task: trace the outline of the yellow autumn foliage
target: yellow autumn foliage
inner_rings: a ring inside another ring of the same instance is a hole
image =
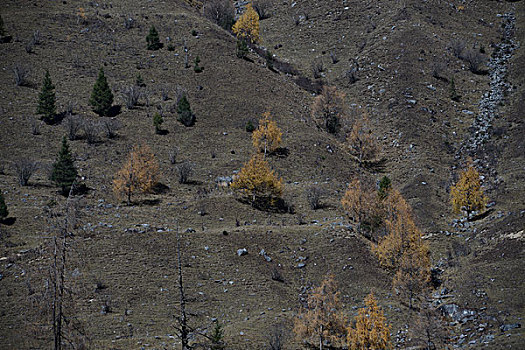
[[[326,342],[332,347],[341,346],[345,343],[346,327],[346,320],[342,310],[342,305],[339,290],[333,274],[328,274],[319,287],[314,288],[308,296],[307,307],[301,310],[297,317],[294,320],[294,333],[297,339],[312,346],[316,347]]]
[[[256,154],[246,163],[239,173],[238,176],[232,184],[231,187],[240,191],[249,197],[254,204],[256,199],[261,197],[273,199],[281,197],[284,185],[282,181],[270,167],[269,163],[260,154]]]
[[[127,160],[121,169],[117,173],[113,182],[113,190],[116,196],[120,199],[127,198],[128,203],[130,203],[132,194],[139,192],[145,193],[149,191],[158,183],[159,173],[159,165],[151,149],[146,145],[135,146],[128,156]]]
[[[484,194],[481,184],[479,173],[470,163],[465,171],[461,171],[460,178],[456,185],[451,187],[451,203],[455,213],[459,213],[464,208],[468,215],[472,211],[484,209],[488,199]]]
[[[239,18],[232,28],[233,33],[240,39],[246,40],[252,43],[257,43],[260,41],[259,30],[259,16],[253,8],[250,2],[246,7],[245,11]]]
[[[387,324],[386,319],[382,310],[378,305],[373,293],[370,293],[365,300],[365,307],[359,310],[355,320],[355,327],[349,327],[348,330],[347,340],[349,349],[354,350],[369,350],[392,349],[392,344],[390,338],[390,330],[391,326]]]
[[[254,146],[256,150],[262,151],[266,155],[267,152],[272,153],[278,149],[281,143],[282,139],[282,133],[276,122],[272,118],[271,114],[269,112],[265,112],[262,117],[259,121],[259,125],[257,129],[253,132],[252,137],[253,146]]]
[[[377,196],[373,188],[366,185],[356,178],[349,185],[341,201],[341,203],[344,209],[357,225],[360,232],[363,233],[363,224],[370,224],[373,219],[377,214],[378,209],[377,204]]]

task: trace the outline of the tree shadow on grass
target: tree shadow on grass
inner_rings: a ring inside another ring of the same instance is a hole
[[[114,117],[121,113],[122,107],[121,105],[115,105],[111,107],[107,113],[106,117]]]
[[[384,173],[385,171],[387,159],[383,158],[382,159],[374,161],[367,161],[363,162],[363,167],[366,169],[378,172],[379,173]]]
[[[0,221],[0,224],[7,225],[5,226],[10,226],[14,225],[17,219],[15,218],[17,217],[8,217]]]

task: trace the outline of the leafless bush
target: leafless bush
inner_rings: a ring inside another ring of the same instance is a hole
[[[193,164],[187,161],[186,161],[181,164],[177,167],[178,172],[179,180],[178,178],[179,183],[184,184],[188,183],[189,181],[190,176],[193,174],[193,170],[194,168]]]
[[[18,181],[21,186],[27,186],[30,178],[36,170],[38,170],[39,166],[38,162],[29,159],[23,158],[15,161],[13,164],[14,169],[17,173]]]
[[[120,128],[121,130],[122,125],[118,119],[107,117],[106,118],[102,118],[101,123],[101,127],[108,138],[111,139],[115,138],[117,136],[117,132]]]
[[[337,56],[337,53],[335,49],[334,49],[330,51],[330,57],[332,61],[333,64],[335,64],[339,62],[339,60]]]
[[[234,16],[235,10],[231,1],[227,0],[213,0],[205,3],[204,6],[204,16],[226,30],[230,30],[232,25],[234,22]]]
[[[432,68],[432,76],[437,79],[446,79],[443,74],[444,71],[446,66],[444,62],[439,60],[437,60],[433,63]]]
[[[41,34],[39,30],[37,30],[33,32],[32,40],[34,45],[40,45],[42,41],[41,36]]]
[[[306,190],[306,198],[311,209],[314,210],[321,208],[321,198],[323,194],[323,192],[319,187],[315,186],[311,187]]]
[[[357,73],[357,69],[356,67],[352,67],[346,71],[345,74],[345,78],[349,85],[351,85],[358,81]]]
[[[178,85],[177,85],[175,89],[175,102],[178,104],[180,100],[181,100],[183,96],[187,96],[187,93],[185,89]]]
[[[274,266],[272,270],[271,276],[272,280],[280,282],[284,282],[284,279],[279,269],[275,266]]]
[[[66,102],[65,108],[65,112],[67,116],[72,116],[74,113],[74,109],[76,108],[77,104],[76,102],[70,100]]]
[[[140,88],[136,86],[130,86],[122,89],[121,94],[122,92],[122,97],[126,106],[128,109],[132,109],[137,105],[140,98],[143,94]]]
[[[468,50],[467,50],[464,56],[465,61],[468,62],[470,71],[475,74],[483,74],[486,72],[485,69],[485,60],[486,62],[485,56],[480,53],[476,50],[472,49]]]
[[[320,60],[317,60],[312,63],[312,72],[315,79],[321,78],[322,76],[321,72],[322,73],[325,69],[322,60],[318,59]]]
[[[88,144],[93,144],[97,142],[99,133],[100,133],[100,124],[90,119],[85,119],[82,124],[82,128],[84,132],[84,135]]]
[[[68,135],[68,139],[74,141],[72,140],[77,140],[79,131],[83,128],[83,124],[84,124],[83,118],[76,116],[69,115],[66,119],[65,119],[63,124],[66,129]]]
[[[459,38],[456,38],[451,41],[449,46],[453,54],[458,58],[462,58],[462,55],[465,48],[466,44],[464,40]]]
[[[161,90],[161,97],[162,101],[167,101],[169,98],[169,88],[167,87],[162,87]]]
[[[33,38],[31,38],[28,42],[25,47],[26,52],[29,53],[29,54],[34,52],[34,48],[35,44]]]
[[[269,2],[266,0],[258,0],[253,2],[253,7],[259,16],[259,20],[263,20],[271,17],[271,14],[269,10]]]
[[[40,135],[40,132],[41,122],[39,119],[35,118],[30,118],[29,122],[31,127],[31,131],[32,135]]]
[[[175,146],[174,146],[171,150],[169,154],[169,160],[172,165],[176,164],[178,153],[179,155],[179,148]]]
[[[20,64],[16,64],[12,69],[14,74],[15,84],[17,86],[25,86],[29,84],[27,78],[29,74],[30,70],[24,66]]]

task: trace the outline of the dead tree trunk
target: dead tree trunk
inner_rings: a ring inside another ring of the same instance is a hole
[[[187,302],[184,291],[182,264],[179,229],[177,224],[177,252],[178,274],[178,285],[180,297],[180,303],[179,332],[179,337],[181,341],[182,350],[187,350],[191,349],[189,345],[189,333],[190,333],[187,320],[186,309],[186,304]]]

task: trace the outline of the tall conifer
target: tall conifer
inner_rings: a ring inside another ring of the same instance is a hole
[[[105,76],[102,67],[99,71],[98,77],[93,88],[91,96],[89,102],[93,109],[93,111],[101,116],[107,115],[112,105],[114,97],[108,84],[106,77]]]
[[[53,165],[51,180],[54,181],[57,186],[60,187],[63,195],[67,195],[69,192],[78,174],[74,162],[73,158],[68,145],[66,137],[64,135],[62,142],[62,146],[56,161]]]
[[[42,89],[39,95],[38,107],[36,113],[42,115],[42,120],[48,124],[52,124],[55,120],[56,111],[56,107],[55,102],[56,102],[55,91],[54,92],[55,87],[52,83],[49,72],[46,69],[46,73],[44,77]]]

